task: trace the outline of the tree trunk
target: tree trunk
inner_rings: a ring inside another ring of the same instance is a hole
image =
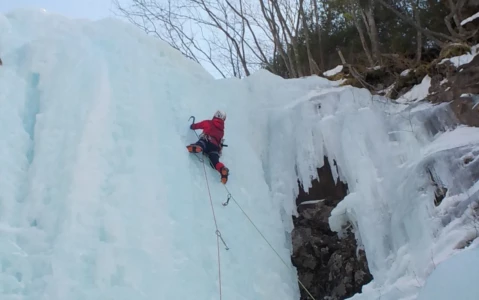
[[[281,40],[277,25],[275,21],[273,12],[269,11],[271,17],[269,16],[264,3],[263,0],[259,0],[262,13],[266,20],[270,29],[274,42],[275,46],[284,62],[288,72],[290,76],[296,77],[294,70],[294,66],[291,64],[291,60],[288,53],[284,49]]]
[[[214,26],[222,32],[223,32],[227,39],[229,39],[233,45],[237,55],[238,56],[246,76],[250,76],[250,72],[246,60],[245,53],[241,51],[244,44],[240,45],[236,39],[230,34],[227,29],[229,28],[227,21],[221,19],[213,12],[211,8],[211,4],[207,3],[206,4],[206,0],[192,0],[193,3],[200,5],[210,18],[213,23],[212,26]],[[221,24],[226,23],[226,28]]]
[[[285,34],[285,39],[287,42],[286,33],[289,38],[290,38],[293,49],[296,67],[297,77],[303,77],[303,74],[300,61],[299,58],[299,53],[298,46],[296,38],[292,33],[286,22],[286,21],[282,13],[277,0],[271,0],[276,11],[276,13]]]
[[[343,55],[341,50],[338,48],[336,48],[337,51],[339,56],[340,56],[341,61],[343,66],[346,66],[347,64],[347,63]]]
[[[291,74],[292,78],[297,78],[299,73],[298,64],[295,63],[297,58],[296,54],[294,50],[295,49],[293,45],[293,52],[291,55],[289,49],[287,49],[287,55],[289,62],[290,66],[291,64],[291,69],[292,73]],[[282,25],[283,31],[282,30],[284,40],[287,45],[288,43],[287,35],[284,29],[283,25]],[[280,23],[281,25],[283,23],[281,21]]]
[[[316,74],[320,74],[319,69],[311,53],[310,45],[309,28],[307,23],[305,14],[303,6],[304,1],[300,0],[300,4],[299,8],[300,12],[300,16],[302,20],[303,28],[305,35],[305,41],[307,53],[308,60],[309,70],[310,75]]]
[[[422,57],[422,34],[418,29],[417,34],[416,41],[417,45],[416,52],[416,65],[419,65],[421,61]],[[417,7],[419,0],[415,0],[417,1],[415,3],[414,0],[411,0],[410,2],[415,20],[418,25],[421,26],[421,22],[419,13]]]
[[[379,45],[379,39],[377,26],[374,17],[374,6],[372,1],[370,1],[370,3],[367,9],[366,10],[366,17],[368,24],[370,35],[372,53],[376,63],[381,63],[381,55]]]
[[[313,4],[313,6],[316,22],[316,29],[318,36],[318,44],[320,60],[320,70],[324,71],[325,70],[324,59],[322,44],[322,33],[321,26],[318,9],[317,4],[317,0],[312,0]]]
[[[259,53],[259,55],[255,54],[263,63],[268,64],[268,60],[262,48],[259,44],[258,40],[255,33],[254,32],[249,21],[245,16],[243,12],[243,0],[239,0],[241,12],[237,12],[239,11],[229,2],[231,1],[226,1],[227,5],[241,18],[243,22],[245,22],[252,36]],[[244,31],[243,34],[244,36]]]
[[[444,18],[445,24],[452,36],[456,37],[462,40],[465,40],[465,31],[463,27],[461,25],[459,19],[458,14],[462,8],[466,1],[467,0],[459,0],[455,5],[453,1],[454,0],[448,0],[447,2],[450,9],[450,13]],[[457,32],[452,28],[451,19],[453,20],[458,30],[458,32]]]
[[[363,30],[360,25],[360,23],[357,18],[354,11],[349,12],[351,13],[354,24],[357,29],[360,39],[361,43],[368,60],[370,66],[373,67],[374,67],[374,61],[373,61],[371,53],[367,44],[366,38],[365,38]]]

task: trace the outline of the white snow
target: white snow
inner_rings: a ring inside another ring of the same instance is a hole
[[[299,204],[301,205],[316,204],[320,202],[322,202],[326,199],[322,199],[318,200],[314,200],[304,201],[301,203]]]
[[[429,89],[431,85],[431,77],[427,75],[422,79],[422,80],[420,84],[413,86],[413,88],[409,91],[396,100],[399,103],[405,103],[423,100],[429,93]]]
[[[386,98],[372,95],[365,89],[346,87],[316,76],[286,80],[262,70],[245,79],[216,80],[202,68],[162,42],[146,35],[134,26],[114,20],[77,21],[36,11],[23,10],[0,16],[0,47],[4,64],[0,69],[0,244],[0,299],[14,300],[42,299],[219,299],[217,237],[202,164],[186,151],[185,146],[197,138],[189,128],[188,118],[209,119],[217,108],[227,111],[225,147],[221,160],[232,170],[227,188],[283,259],[290,263],[292,214],[296,214],[297,179],[308,189],[327,155],[335,178],[347,182],[350,194],[331,212],[330,227],[341,235],[347,222],[352,223],[359,247],[364,248],[374,280],[350,299],[415,300],[432,270],[475,240],[474,214],[479,193],[479,185],[471,175],[479,166],[479,128],[457,127],[446,103],[434,106],[426,103],[395,104]],[[218,227],[230,250],[220,245],[222,295],[224,299],[300,299],[295,268],[284,265],[234,203],[221,206],[227,195],[216,171],[207,166],[206,170]],[[439,207],[434,204],[435,188],[433,182],[449,188]],[[410,96],[421,100],[431,81],[426,78]]]
[[[323,75],[326,76],[333,76],[339,73],[343,70],[343,66],[341,65],[339,65],[334,68],[330,70],[324,72]]]
[[[407,69],[403,71],[400,73],[400,76],[407,76],[411,70],[409,69]]]
[[[462,26],[478,18],[479,18],[479,12],[476,12],[476,13],[469,17],[465,19],[460,23],[461,25]]]
[[[475,56],[479,53],[479,44],[471,47],[471,51],[467,54],[462,55],[444,59],[438,64],[442,64],[448,61],[449,61],[457,68],[461,66],[462,65],[467,64],[473,60]]]
[[[448,300],[452,299],[469,300],[477,300],[479,293],[479,267],[479,248],[477,247],[459,253],[437,267],[428,279],[424,287],[419,294],[418,300],[427,300],[431,299],[438,300]]]
[[[448,150],[466,146],[472,146],[476,144],[479,140],[479,132],[476,128],[472,127],[461,126],[452,131],[445,132],[437,138],[436,137],[435,141],[422,149],[424,157],[430,155],[436,152]]]

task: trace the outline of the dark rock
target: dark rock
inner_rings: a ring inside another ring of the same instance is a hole
[[[361,282],[364,282],[364,277],[368,275],[369,274],[367,274],[361,270],[360,270],[356,272],[355,271],[354,277],[354,281],[356,285],[361,284]]]
[[[307,244],[307,243],[311,236],[311,229],[306,227],[299,227],[298,229],[293,231],[292,234],[293,252],[298,252],[300,248]]]
[[[346,295],[346,288],[344,284],[345,283],[340,283],[339,285],[334,288],[332,292],[333,292],[334,299],[340,299]]]
[[[460,123],[472,126],[479,127],[479,106],[475,97],[473,96],[461,96],[464,94],[479,95],[479,55],[476,55],[470,63],[460,66],[457,71],[454,67],[454,71],[443,74],[439,74],[433,77],[431,82],[430,95],[426,98],[433,103],[450,102],[450,106]],[[441,85],[440,83],[443,79],[447,79],[447,83]]]
[[[292,233],[293,252],[292,261],[298,271],[298,275],[300,280],[317,300],[322,299],[338,300],[350,297],[361,290],[362,286],[372,280],[364,253],[361,249],[358,256],[355,236],[349,230],[341,240],[336,233],[331,231],[328,221],[331,211],[347,194],[347,184],[333,180],[331,169],[326,157],[325,164],[318,172],[320,179],[314,181],[308,193],[301,192],[297,199],[299,217],[293,217],[295,228]],[[305,291],[301,288],[301,299],[310,299]],[[323,200],[310,204],[300,204],[309,200]]]

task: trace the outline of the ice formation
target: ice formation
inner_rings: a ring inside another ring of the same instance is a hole
[[[290,248],[291,215],[296,213],[294,199],[298,192],[297,177],[308,188],[325,156],[329,159],[337,178],[348,183],[349,194],[332,213],[329,224],[340,234],[345,224],[352,223],[360,246],[365,249],[374,280],[352,299],[414,299],[435,266],[463,248],[475,246],[474,213],[477,209],[479,185],[475,180],[479,162],[479,129],[457,126],[446,105],[433,106],[419,101],[411,105],[394,104],[363,89],[345,87],[318,77],[284,80],[265,71],[260,71],[245,79],[216,80],[199,66],[158,40],[147,36],[131,25],[111,19],[97,21],[73,20],[37,11],[21,10],[0,16],[0,51],[4,65],[0,69],[0,265],[0,299],[219,299],[217,238],[202,163],[186,152],[185,145],[196,140],[187,120],[193,114],[198,120],[210,118],[216,109],[226,110],[226,148],[221,159],[231,170],[228,189],[285,262],[289,262]],[[230,250],[220,247],[222,296],[226,299],[299,299],[295,268],[283,264],[236,205],[222,206],[227,194],[215,170],[207,167],[206,172],[219,229]],[[438,207],[433,201],[445,187],[447,191]]]

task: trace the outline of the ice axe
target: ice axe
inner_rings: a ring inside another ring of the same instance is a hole
[[[195,122],[195,118],[196,117],[192,116],[187,120],[189,120],[193,119],[192,124],[191,122],[190,128],[191,130],[191,124],[192,126]],[[195,132],[197,131],[194,131],[196,136],[199,138],[199,135]]]
[[[195,117],[193,116],[191,116],[188,120],[194,119],[193,120],[191,123],[192,126],[195,122]]]

